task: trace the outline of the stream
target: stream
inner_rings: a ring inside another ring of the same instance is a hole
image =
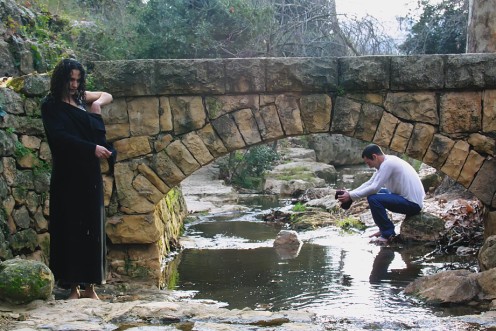
[[[322,321],[347,326],[343,329],[388,329],[457,330],[457,316],[479,313],[476,309],[469,306],[444,307],[440,306],[428,306],[413,298],[402,293],[405,286],[418,277],[451,268],[471,265],[474,257],[442,256],[426,261],[420,258],[432,250],[433,246],[380,246],[370,243],[369,234],[376,231],[373,227],[364,233],[345,233],[334,226],[298,232],[303,244],[297,256],[292,258],[279,254],[271,245],[281,228],[264,222],[261,217],[272,208],[281,208],[287,203],[272,196],[250,196],[241,199],[239,204],[250,207],[250,211],[198,216],[186,224],[186,230],[181,242],[184,248],[179,255],[178,278],[175,289],[192,293],[195,299],[210,299],[221,303],[230,309],[242,309],[246,307],[257,310],[308,310],[316,313]]]

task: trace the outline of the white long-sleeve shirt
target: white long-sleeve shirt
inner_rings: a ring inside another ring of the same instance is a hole
[[[425,195],[424,188],[416,171],[409,163],[393,155],[385,155],[385,159],[380,165],[378,169],[369,180],[356,189],[349,192],[351,199],[356,200],[363,198],[376,193],[382,188],[386,188],[392,193],[400,195],[409,201],[417,204],[422,208]]]

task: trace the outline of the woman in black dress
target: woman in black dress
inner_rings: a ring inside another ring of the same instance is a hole
[[[80,63],[71,59],[64,59],[58,63],[52,74],[50,92],[42,103],[42,118],[52,156],[52,170],[50,190],[50,217],[49,230],[51,238],[50,247],[50,267],[57,281],[62,284],[70,285],[71,289],[69,299],[84,297],[98,299],[93,285],[105,283],[105,243],[104,220],[103,189],[100,159],[112,158],[112,152],[105,140],[105,128],[101,115],[101,107],[112,102],[112,96],[104,92],[91,92],[85,90],[86,72]],[[85,284],[85,291],[80,293],[79,284]]]

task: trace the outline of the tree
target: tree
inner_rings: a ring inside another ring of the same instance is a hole
[[[467,52],[473,53],[478,52],[486,52],[491,53],[496,52],[496,12],[494,9],[495,2],[493,1],[470,0],[469,7],[469,21],[467,35]]]
[[[439,54],[464,53],[466,43],[468,12],[468,0],[445,0],[438,4],[430,4],[428,0],[419,0],[419,9],[423,11],[417,21],[410,16],[402,19],[407,24],[411,24],[410,32],[405,42],[399,48],[407,54]]]

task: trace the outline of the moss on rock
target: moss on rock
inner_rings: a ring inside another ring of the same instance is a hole
[[[0,298],[8,302],[16,304],[25,304],[37,299],[41,299],[45,300],[51,297],[54,286],[54,277],[50,269],[43,263],[36,261],[17,259],[12,259],[0,263]]]

